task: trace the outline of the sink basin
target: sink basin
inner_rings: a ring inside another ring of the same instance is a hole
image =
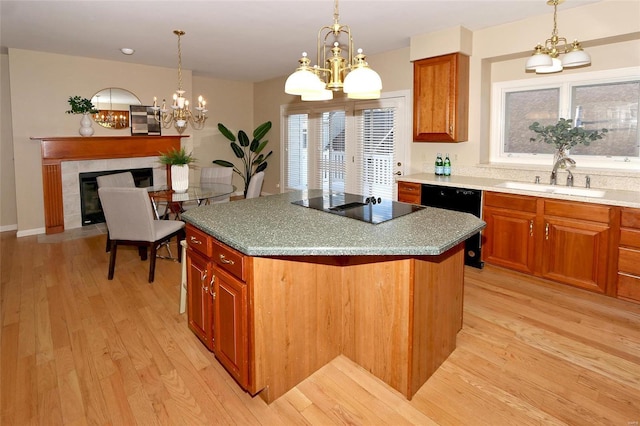
[[[605,194],[604,190],[563,186],[551,185],[546,185],[522,182],[510,181],[506,181],[496,185],[498,187],[538,192],[546,193],[578,196],[587,197],[602,198]]]

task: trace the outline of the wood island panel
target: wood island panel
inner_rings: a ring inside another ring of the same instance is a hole
[[[250,351],[250,394],[258,393],[269,404],[340,354],[345,355],[410,399],[455,348],[457,333],[462,325],[462,297],[464,262],[464,242],[438,256],[369,256],[289,257],[285,258],[253,257],[249,279]]]

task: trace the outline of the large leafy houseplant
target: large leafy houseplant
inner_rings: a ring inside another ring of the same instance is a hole
[[[66,111],[67,114],[93,114],[98,113],[98,110],[95,108],[90,99],[84,98],[79,97],[81,96],[73,96],[68,98],[68,102],[71,108],[71,109]]]
[[[272,153],[270,150],[265,156],[262,152],[268,143],[268,140],[262,140],[266,135],[273,125],[270,120],[258,126],[252,133],[253,138],[251,141],[244,130],[238,131],[237,137],[225,126],[221,123],[218,123],[218,128],[221,134],[231,141],[230,145],[236,157],[242,160],[243,164],[241,169],[237,167],[232,163],[228,161],[219,159],[213,161],[214,164],[225,167],[233,167],[233,171],[242,177],[244,182],[244,193],[245,196],[252,176],[261,171],[264,171],[268,165],[267,160]]]

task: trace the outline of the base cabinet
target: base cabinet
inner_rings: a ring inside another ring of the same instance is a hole
[[[403,202],[407,203],[421,205],[421,184],[412,182],[398,181],[398,193],[397,197],[399,202]]]
[[[620,238],[618,250],[617,289],[617,296],[626,299],[633,301],[640,302],[640,209],[623,208],[621,214],[621,221]]]
[[[531,274],[535,274],[535,244],[534,231],[536,220],[537,201],[533,198],[507,194],[498,194],[487,192],[485,196],[484,219],[487,225],[483,233],[485,239],[483,247],[484,261],[496,265]]]
[[[196,228],[188,225],[186,230],[188,247],[187,254],[187,290],[188,326],[244,389],[250,391],[248,350],[249,346],[247,285],[244,281],[246,258],[240,253],[231,248],[220,243]]]
[[[220,362],[245,390],[248,386],[249,367],[248,362],[248,340],[247,284],[224,272],[221,268],[214,267],[214,276],[213,299],[215,320],[213,334],[214,338],[213,351],[216,357]]]
[[[612,295],[615,284],[611,272],[611,265],[616,256],[612,226],[616,226],[619,219],[618,210],[611,206],[565,201],[518,195],[487,192],[485,196],[484,218],[487,224],[485,231],[484,259],[486,262],[601,293]]]
[[[187,300],[188,326],[198,337],[209,350],[213,350],[213,315],[212,300],[210,292],[211,287],[210,280],[212,275],[213,263],[201,254],[192,249],[188,249],[186,258],[187,266]]]

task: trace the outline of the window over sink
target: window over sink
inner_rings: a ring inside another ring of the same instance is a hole
[[[528,128],[534,121],[544,125],[555,124],[559,118],[571,119],[575,125],[589,129],[600,129],[605,128],[609,131],[603,139],[595,141],[588,146],[580,145],[573,147],[569,154],[582,167],[640,170],[640,133],[638,129],[638,112],[640,101],[640,66],[622,69],[554,76],[532,79],[494,83],[492,92],[491,163],[528,163],[547,165],[551,164],[555,146],[529,140],[536,134]]]

